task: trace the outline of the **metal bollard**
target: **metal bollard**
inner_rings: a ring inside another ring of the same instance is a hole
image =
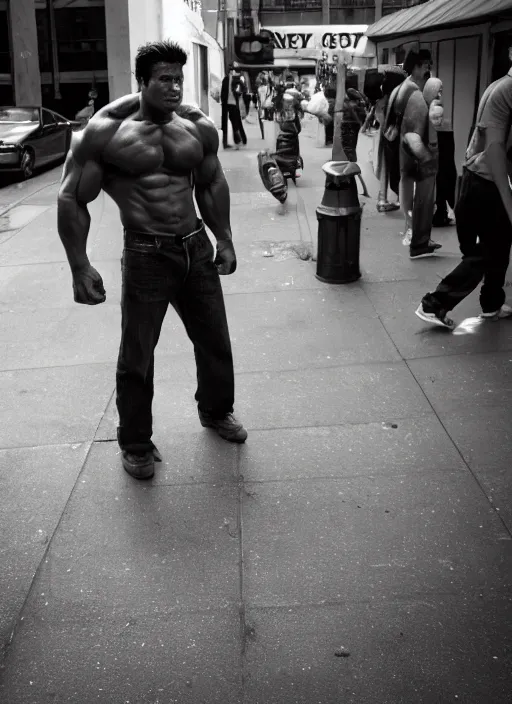
[[[325,190],[321,205],[316,210],[318,222],[318,245],[316,278],[325,283],[340,284],[356,281],[361,275],[359,265],[361,220],[362,214],[355,177],[362,172],[356,163],[343,161],[332,161],[324,164],[322,168],[326,175]]]

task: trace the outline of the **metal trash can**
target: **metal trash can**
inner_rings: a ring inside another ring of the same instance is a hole
[[[316,278],[325,283],[338,284],[353,282],[361,277],[359,262],[362,209],[360,204],[355,176],[361,173],[359,166],[352,162],[327,162],[322,168],[326,174],[325,190],[321,205],[316,210],[318,222],[318,242]]]

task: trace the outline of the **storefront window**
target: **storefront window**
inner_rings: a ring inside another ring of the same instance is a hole
[[[78,71],[107,70],[106,31],[104,8],[100,7],[85,7],[83,8],[64,8],[55,10],[55,18],[58,48],[59,67],[61,71]]]
[[[11,64],[9,48],[10,43],[9,38],[8,24],[7,11],[0,11],[0,74],[11,74]]]

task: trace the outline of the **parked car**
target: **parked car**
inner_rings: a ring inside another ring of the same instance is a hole
[[[19,172],[26,180],[32,176],[34,169],[65,158],[71,142],[71,134],[80,124],[48,109],[34,106],[18,107],[0,106],[0,172]]]

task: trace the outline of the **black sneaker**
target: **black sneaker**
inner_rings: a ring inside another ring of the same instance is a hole
[[[428,305],[425,301],[422,301],[415,312],[418,317],[425,322],[446,328],[452,330],[455,328],[455,322],[447,316],[446,311],[436,311],[433,306]]]
[[[122,461],[123,467],[128,474],[137,479],[150,479],[154,474],[154,468],[155,462],[161,462],[162,458],[157,448],[153,445],[153,450],[147,452],[142,455],[133,454],[126,451],[122,451]]]
[[[235,416],[231,413],[226,414],[223,418],[216,419],[208,413],[198,409],[199,417],[202,426],[216,430],[220,437],[231,442],[244,443],[247,438],[248,434],[242,424],[236,420]]]
[[[435,256],[436,252],[441,246],[436,243],[432,243],[426,247],[416,250],[410,250],[410,259],[413,260]]]
[[[231,146],[233,145],[227,144],[222,146],[224,147],[222,148],[226,149],[230,149],[234,148]]]
[[[147,452],[142,455],[136,455],[122,450],[122,465],[126,472],[131,476],[137,479],[148,479],[154,476],[154,472],[155,459],[152,452]]]

